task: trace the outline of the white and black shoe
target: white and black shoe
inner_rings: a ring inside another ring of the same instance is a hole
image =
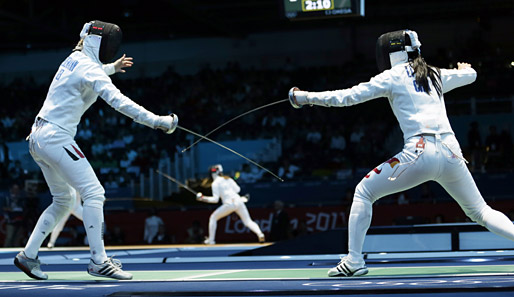
[[[87,270],[90,275],[100,277],[106,277],[121,280],[130,280],[133,276],[129,273],[122,270],[122,265],[120,261],[112,258],[108,258],[105,262],[101,264],[97,264],[91,259]]]
[[[353,264],[348,261],[347,257],[343,257],[336,267],[332,268],[328,271],[328,276],[331,277],[343,277],[360,276],[364,275],[368,273],[368,269],[367,268],[364,264],[358,265]]]

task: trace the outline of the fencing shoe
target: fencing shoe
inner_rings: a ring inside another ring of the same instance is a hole
[[[42,272],[40,267],[41,263],[38,258],[34,259],[29,258],[25,255],[24,251],[20,251],[22,252],[18,253],[14,260],[14,264],[27,275],[32,278],[39,280],[48,280],[48,275]]]
[[[120,261],[109,257],[106,261],[101,264],[96,264],[91,258],[88,268],[88,273],[93,276],[102,277],[106,277],[121,280],[130,280],[133,276],[129,273],[122,270],[122,265]]]
[[[265,241],[265,235],[261,233],[262,234],[258,235],[259,244],[260,243],[264,243]]]
[[[209,245],[214,245],[215,243],[215,241],[212,241],[207,238],[204,240],[204,244]]]
[[[351,264],[347,259],[347,257],[343,257],[336,267],[332,268],[328,271],[328,276],[331,277],[343,277],[360,276],[364,275],[368,273],[368,271],[367,267],[363,264],[359,265]]]

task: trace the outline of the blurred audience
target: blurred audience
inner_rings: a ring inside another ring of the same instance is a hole
[[[293,179],[298,172],[301,171],[299,167],[295,165],[290,163],[289,159],[285,158],[282,158],[282,163],[278,170],[278,176],[282,178]]]
[[[187,239],[186,237],[185,243],[190,244],[196,244],[203,243],[206,237],[203,229],[201,226],[200,222],[198,220],[194,220],[192,224],[187,230]]]
[[[8,195],[5,200],[5,204],[3,208],[5,223],[5,236],[4,247],[15,247],[22,246],[23,240],[25,240],[24,235],[24,203],[26,198],[18,184],[13,184],[10,188]]]
[[[171,244],[175,243],[175,238],[168,233],[166,229],[165,225],[159,225],[159,229],[154,241],[155,244]]]
[[[110,245],[121,245],[125,244],[125,234],[121,227],[117,225],[115,225],[109,233],[109,235],[106,241],[107,244]]]

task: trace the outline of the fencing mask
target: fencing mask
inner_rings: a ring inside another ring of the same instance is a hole
[[[400,30],[398,31],[390,32],[383,34],[378,38],[376,46],[376,59],[378,68],[380,72],[389,69],[398,64],[406,62],[420,54],[420,48],[421,44],[415,31],[407,30]]]
[[[100,36],[101,38],[98,56],[99,60],[104,64],[108,63],[114,59],[120,47],[122,38],[122,33],[120,27],[115,24],[95,20],[85,24],[80,34],[80,38],[84,38],[89,35]]]
[[[212,178],[214,179],[218,176],[222,175],[223,171],[222,165],[221,164],[217,164],[210,167],[209,168],[209,173],[210,173]]]

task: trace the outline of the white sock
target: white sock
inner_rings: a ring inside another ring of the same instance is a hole
[[[372,212],[372,204],[368,200],[362,199],[357,199],[354,197],[350,213],[348,227],[348,234],[349,258],[350,263],[363,263],[364,261],[362,254],[362,250],[366,234],[371,222]]]
[[[83,211],[83,221],[86,232],[88,239],[92,259],[96,264],[100,264],[106,261],[107,257],[104,245],[103,235],[104,231],[103,201],[96,199],[89,198],[84,202]]]
[[[247,222],[246,226],[254,233],[258,236],[261,236],[263,234],[261,230],[257,224],[253,221],[249,221],[251,222]]]
[[[209,222],[209,238],[208,238],[210,242],[215,242],[215,237],[217,226],[217,221],[213,219],[210,219]]]
[[[79,206],[76,206],[72,212],[73,215],[80,220],[83,220],[83,208],[81,204],[77,205]]]
[[[25,255],[30,258],[34,259],[37,257],[39,249],[47,236],[51,233],[54,228],[56,224],[57,220],[59,220],[68,213],[69,209],[54,202],[49,205],[41,215],[24,249]]]
[[[54,246],[57,239],[59,235],[63,229],[70,215],[69,214],[64,216],[63,216],[55,226],[53,230],[51,232],[50,239],[48,244],[52,246]]]
[[[69,213],[63,217],[55,226],[52,232],[51,231],[50,239],[48,243],[49,245],[54,246],[57,239],[59,235],[62,231],[64,227],[70,216],[70,213]],[[82,218],[83,208],[80,199],[81,198],[77,198],[75,202],[75,204],[73,210],[71,210],[71,214],[72,214],[76,217],[82,221],[84,219]]]

